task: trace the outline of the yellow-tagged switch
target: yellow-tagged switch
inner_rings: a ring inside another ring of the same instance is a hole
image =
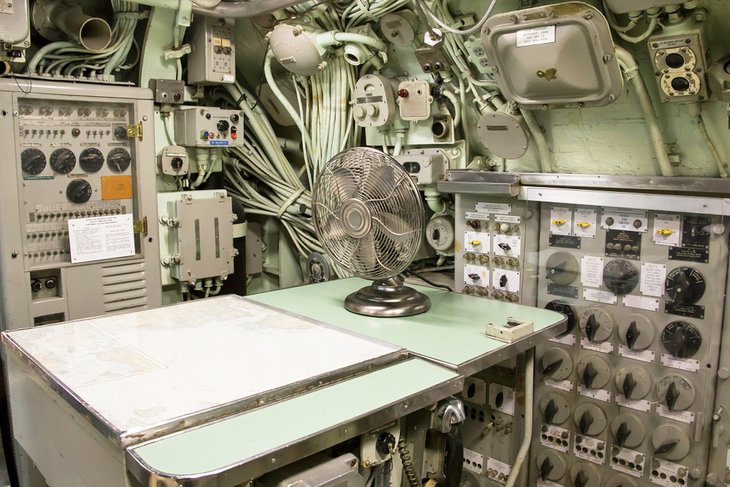
[[[659,235],[666,236],[672,235],[674,232],[673,230],[666,228],[662,228],[664,229],[659,229],[655,232]]]
[[[577,222],[576,225],[580,228],[585,229],[590,227],[591,225],[591,223],[587,222]]]
[[[481,245],[481,241],[479,240],[471,240],[467,243],[472,246],[477,246]]]
[[[554,219],[553,221],[552,219],[552,224],[556,226],[561,226],[565,224],[566,222],[566,220],[562,219]]]

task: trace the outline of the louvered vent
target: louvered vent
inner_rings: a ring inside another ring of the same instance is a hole
[[[144,262],[139,261],[120,264],[111,264],[102,268],[102,281],[105,312],[114,313],[142,308],[148,306],[147,295],[147,282]]]

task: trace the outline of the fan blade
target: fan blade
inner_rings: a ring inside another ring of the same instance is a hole
[[[406,219],[393,213],[383,211],[376,214],[372,217],[373,221],[377,223],[385,236],[395,243],[406,243],[411,240],[416,232]]]
[[[333,171],[332,174],[331,184],[332,192],[336,195],[340,202],[345,201],[353,197],[356,193],[358,189],[357,178],[349,168],[338,168]]]
[[[377,269],[378,253],[372,232],[359,239],[359,240],[351,262],[349,264],[358,274],[367,275]]]
[[[333,214],[322,216],[319,221],[320,239],[323,240],[325,239],[330,240],[337,239],[337,240],[348,237],[343,225],[339,217]]]

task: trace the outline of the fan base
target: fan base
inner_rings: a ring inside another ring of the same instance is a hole
[[[352,313],[369,316],[382,317],[400,317],[411,316],[423,313],[429,310],[431,306],[431,301],[427,296],[409,287],[403,285],[402,281],[398,277],[374,282],[369,286],[363,288],[347,297],[345,301],[345,308]]]

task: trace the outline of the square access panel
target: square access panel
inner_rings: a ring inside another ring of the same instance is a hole
[[[600,106],[611,103],[620,95],[623,85],[623,78],[617,62],[609,25],[600,11],[579,1],[509,12],[494,16],[486,22],[481,34],[481,41],[487,52],[489,61],[495,68],[495,78],[506,97],[529,109],[543,108],[547,106],[567,106],[571,107]]]

